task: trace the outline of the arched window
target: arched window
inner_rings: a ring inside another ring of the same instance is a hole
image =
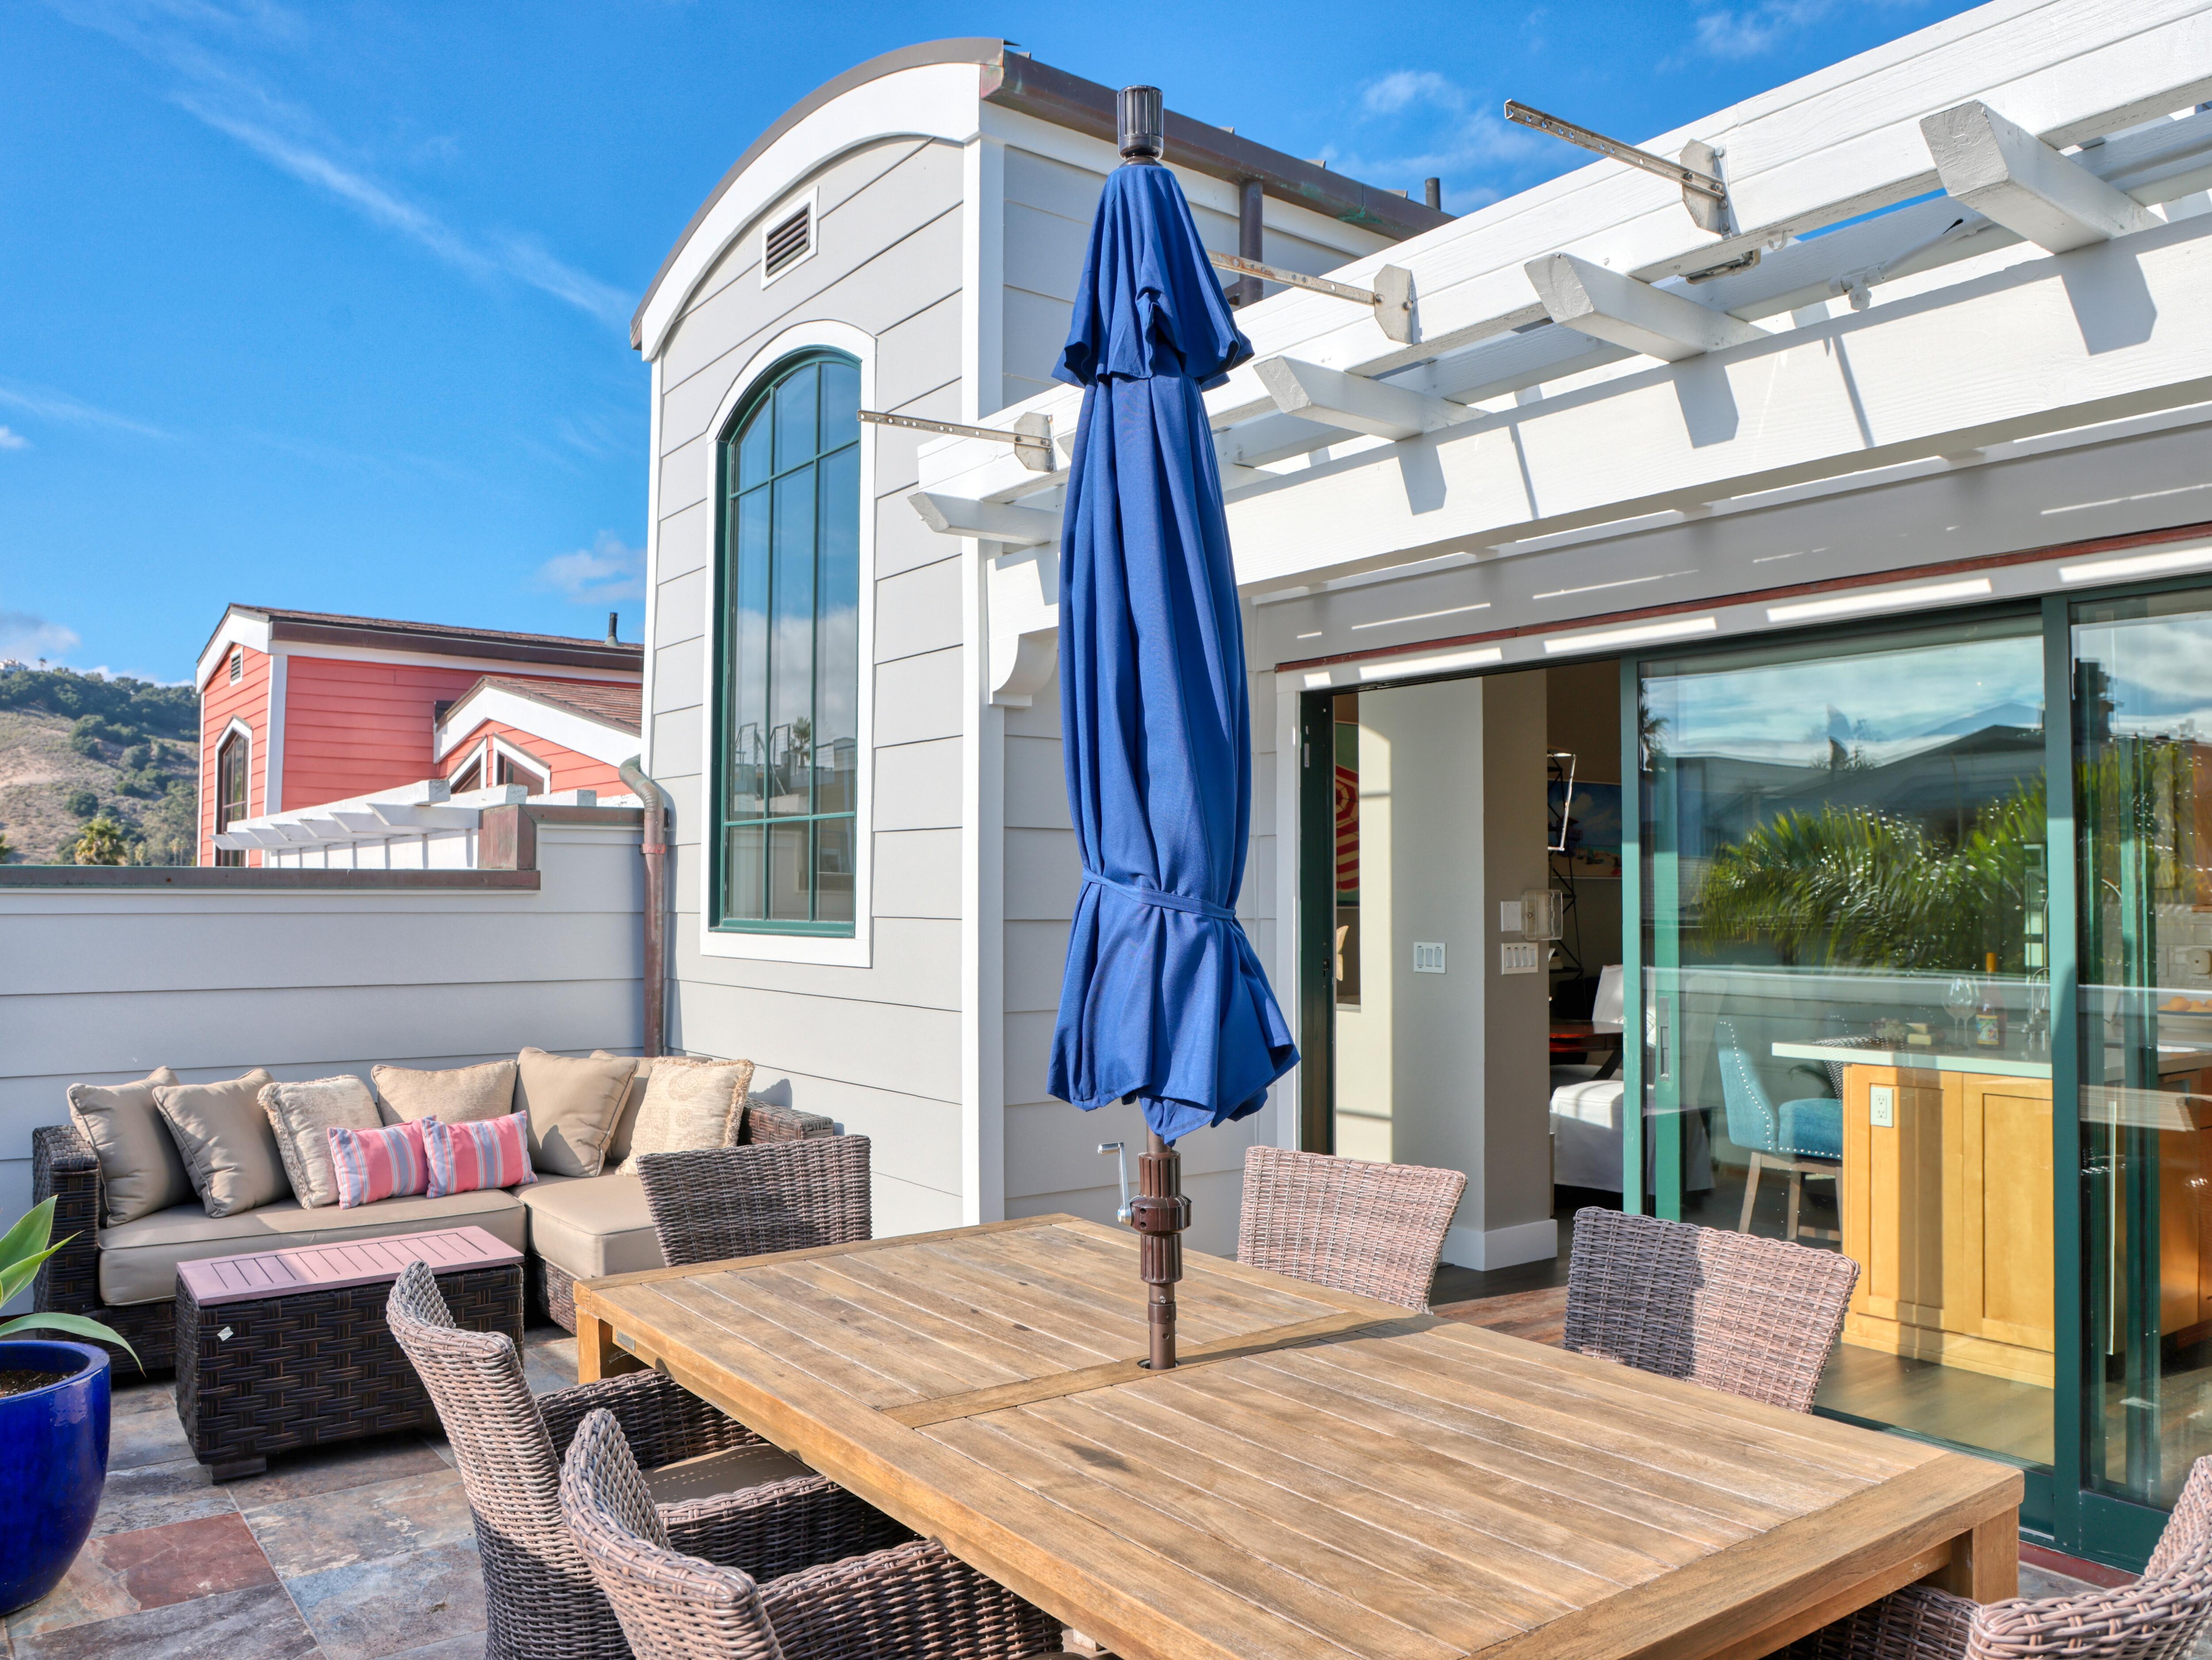
[[[718,583],[720,648],[717,671],[718,824],[714,852],[717,927],[738,930],[852,935],[854,927],[855,819],[859,757],[859,365],[845,354],[817,350],[780,362],[748,397],[722,438]]]
[[[248,787],[250,739],[245,732],[232,732],[223,739],[217,751],[215,833],[219,836],[226,832],[231,824],[248,818]],[[245,865],[244,850],[217,848],[215,857],[216,866],[238,866]]]

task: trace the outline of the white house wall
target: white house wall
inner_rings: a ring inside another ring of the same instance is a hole
[[[765,288],[758,281],[757,234],[748,228],[709,272],[671,332],[660,368],[659,513],[653,605],[652,772],[672,794],[674,971],[670,1042],[683,1049],[754,1059],[757,1093],[831,1117],[872,1139],[877,1228],[885,1233],[954,1225],[960,1219],[959,831],[961,593],[959,544],[928,533],[903,502],[914,483],[915,435],[873,427],[862,433],[874,453],[874,699],[872,916],[863,924],[864,964],[775,960],[772,937],[718,934],[716,951],[762,949],[759,958],[702,951],[704,780],[717,431],[745,374],[781,335],[825,319],[872,338],[872,407],[949,417],[960,414],[963,156],[955,145],[902,138],[847,154],[799,182],[792,193],[817,192],[817,252]]]
[[[68,1121],[65,1090],[71,1082],[128,1082],[166,1064],[189,1083],[236,1076],[258,1065],[283,1080],[368,1073],[376,1061],[441,1068],[510,1056],[526,1044],[562,1052],[635,1051],[641,1040],[641,873],[637,830],[549,824],[538,826],[538,890],[361,890],[0,888],[0,1213],[15,1216],[29,1204],[31,1131]]]

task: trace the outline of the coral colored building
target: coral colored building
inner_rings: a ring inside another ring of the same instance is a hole
[[[438,776],[454,776],[457,790],[521,781],[537,792],[620,787],[616,766],[635,751],[643,650],[639,644],[231,605],[201,655],[201,864],[259,862],[259,854],[217,851],[211,839],[228,824]],[[448,719],[461,709],[465,726]]]

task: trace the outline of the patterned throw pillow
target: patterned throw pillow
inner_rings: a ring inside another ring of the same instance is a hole
[[[528,1116],[524,1112],[487,1120],[449,1126],[433,1118],[420,1121],[428,1172],[428,1197],[438,1198],[461,1192],[532,1184],[536,1179],[528,1152]]]
[[[338,1206],[343,1208],[356,1207],[391,1197],[424,1194],[429,1181],[422,1122],[407,1122],[396,1127],[356,1129],[331,1126],[327,1130],[328,1151]]]
[[[754,1069],[750,1061],[713,1061],[679,1057],[662,1057],[638,1063],[641,1073],[651,1068],[632,1133],[630,1156],[719,1148],[734,1145],[742,1122],[741,1110]]]

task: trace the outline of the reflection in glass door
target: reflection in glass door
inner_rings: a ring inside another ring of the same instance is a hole
[[[1686,1219],[1846,1252],[1863,1270],[1819,1402],[1827,1409],[2042,1467],[2053,1461],[2055,1358],[2052,1084],[2045,903],[2044,654],[2040,618],[2031,615],[1644,664],[1640,683],[1644,1078],[1654,1189]]]
[[[2090,1486],[2144,1504],[2170,1506],[2195,1457],[2212,1451],[2212,594],[2197,592],[2077,604],[2072,611],[2076,810],[2081,819],[2079,1044],[2090,1395],[2084,1412]]]

